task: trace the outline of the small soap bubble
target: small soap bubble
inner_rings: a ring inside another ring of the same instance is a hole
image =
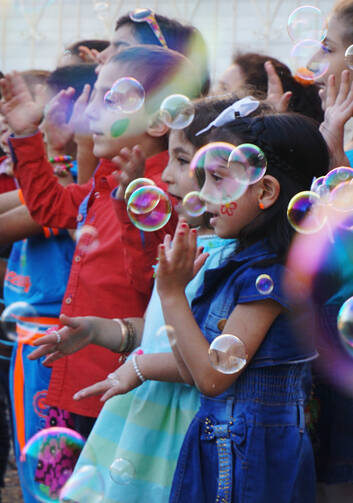
[[[206,210],[206,206],[204,201],[200,197],[200,193],[197,191],[192,191],[184,196],[182,204],[187,214],[193,217],[197,217],[202,215]]]
[[[158,346],[160,349],[160,351],[170,351],[170,348],[174,346],[176,344],[175,333],[173,326],[169,325],[163,325],[158,329],[156,333],[156,337],[158,337]]]
[[[126,203],[128,203],[128,201],[132,193],[136,190],[142,187],[149,186],[155,186],[155,182],[152,180],[148,178],[138,178],[130,182],[125,191],[124,198]]]
[[[195,177],[197,173],[203,173],[205,181],[200,192],[200,196],[204,201],[217,204],[224,204],[232,202],[236,200],[244,194],[247,189],[248,184],[239,181],[239,166],[236,162],[229,164],[229,157],[236,147],[234,145],[224,142],[213,142],[201,148],[197,151],[190,164],[190,177]],[[246,162],[244,157],[244,164]]]
[[[257,277],[255,284],[256,288],[260,294],[264,295],[268,295],[272,292],[274,287],[274,283],[271,277],[267,274],[262,274]]]
[[[231,153],[228,161],[230,170],[233,172],[234,176],[239,182],[247,184],[253,184],[260,180],[265,174],[267,166],[266,156],[260,148],[252,144],[242,144],[235,148]]]
[[[287,210],[287,217],[290,224],[297,232],[305,234],[311,234],[320,230],[326,224],[326,215],[323,206],[319,204],[320,202],[320,197],[317,193],[310,191],[303,191],[294,196],[289,203]]]
[[[151,185],[147,185],[139,188],[132,193],[128,201],[127,208],[129,212],[136,214],[144,214],[151,213],[158,204],[160,200],[161,194],[161,190],[156,186]]]
[[[342,343],[345,348],[349,350],[350,354],[352,354],[353,348],[353,297],[351,297],[343,303],[339,311],[337,319],[337,326],[339,335]]]
[[[353,45],[351,45],[346,49],[345,54],[345,61],[346,65],[349,69],[353,70]]]
[[[329,189],[331,191],[340,184],[344,182],[346,182],[353,179],[353,169],[349,167],[346,167],[342,166],[344,167],[339,167],[332,170],[325,176],[325,184]]]
[[[163,325],[157,330],[156,335],[158,337],[166,336],[167,337],[173,336],[175,332],[173,326],[169,325]]]
[[[315,178],[311,186],[310,191],[314,192],[320,196],[320,200],[321,200],[325,203],[327,202],[327,198],[330,192],[330,188],[326,185],[325,180],[325,176],[320,176],[322,177]]]
[[[92,465],[84,465],[73,473],[60,492],[60,503],[102,503],[104,500],[104,482],[102,477],[97,468]]]
[[[245,347],[242,341],[234,335],[230,334],[221,334],[214,339],[211,344],[208,351],[211,364],[217,371],[226,374],[232,374],[238,372],[245,366],[247,359],[247,355]]]
[[[11,341],[26,342],[38,331],[38,325],[37,320],[38,314],[35,308],[27,302],[21,301],[10,304],[5,308],[1,315],[1,324],[3,331],[8,339]]]
[[[330,202],[333,208],[338,211],[345,212],[353,212],[353,181],[348,181],[339,184],[331,191],[330,196]]]
[[[96,228],[90,225],[84,225],[75,231],[75,235],[77,252],[81,253],[89,253],[95,251],[99,246],[98,232]]]
[[[293,48],[291,52],[291,57],[294,74],[301,79],[309,83],[321,78],[327,72],[329,65],[326,58],[322,57],[327,51],[324,45],[318,41],[309,39],[307,40],[303,40],[297,43]]]
[[[104,95],[104,103],[110,110],[126,113],[134,113],[141,109],[144,103],[145,97],[145,92],[143,86],[135,79],[131,77],[123,77],[115,82],[110,90]]]
[[[172,209],[171,203],[168,197],[162,189],[156,186],[148,186],[146,187],[142,187],[134,191],[128,200],[127,209],[128,214],[131,221],[137,228],[143,231],[152,232],[160,229],[165,226],[171,217]],[[150,212],[143,213],[136,213],[130,210],[131,204],[134,208],[135,203],[141,198],[143,198],[146,191],[149,191],[150,197],[153,192],[155,199],[159,198],[157,203]]]
[[[171,95],[164,99],[160,107],[160,117],[163,122],[169,127],[173,129],[182,129],[190,125],[194,118],[195,112],[193,104],[188,97],[179,94]]]
[[[93,8],[94,12],[99,20],[104,21],[109,13],[109,2],[105,1],[94,1],[94,6]]]
[[[26,444],[21,453],[20,457],[19,470],[26,487],[31,494],[37,501],[45,503],[49,502],[58,501],[60,493],[73,471],[84,444],[84,438],[76,432],[67,428],[59,427],[52,427],[40,431],[33,436]]]
[[[287,26],[288,33],[291,39],[295,42],[306,39],[319,40],[323,40],[325,33],[324,25],[325,21],[322,11],[317,7],[310,5],[305,5],[295,9],[290,15],[288,19]]]
[[[120,485],[127,485],[132,483],[136,475],[136,471],[134,466],[128,459],[122,458],[116,458],[110,466],[109,470],[111,478],[114,482]]]

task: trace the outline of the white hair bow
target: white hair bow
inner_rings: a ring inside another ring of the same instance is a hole
[[[251,96],[244,97],[246,98],[238,100],[221,112],[216,119],[215,119],[205,128],[197,132],[195,136],[205,133],[213,127],[220,127],[234,120],[237,114],[241,117],[245,117],[257,109],[260,103]]]

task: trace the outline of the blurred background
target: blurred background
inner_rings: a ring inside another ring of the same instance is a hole
[[[293,0],[105,0],[0,0],[0,71],[7,72],[12,70],[43,69],[54,70],[57,57],[61,54],[66,46],[77,40],[94,38],[109,39],[114,28],[116,19],[134,8],[149,7],[159,13],[193,24],[200,29],[208,44],[211,62],[211,73],[213,78],[217,78],[230,63],[233,52],[237,50],[253,50],[277,57],[290,66],[290,54],[292,43],[287,33],[287,18],[297,6],[310,4],[320,8],[326,14],[332,7],[335,0],[313,0],[309,2]]]

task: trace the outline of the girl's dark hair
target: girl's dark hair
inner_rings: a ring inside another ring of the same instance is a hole
[[[176,20],[158,14],[154,14],[159,25],[167,44],[168,48],[178,52],[187,57],[193,64],[197,72],[202,85],[200,95],[207,95],[210,87],[210,77],[208,65],[208,50],[204,39],[200,31],[192,25],[183,24]],[[130,19],[129,14],[119,18],[116,24],[115,31],[127,24],[131,25],[133,30],[134,35],[140,44],[146,44],[159,46],[160,44],[147,22],[135,22]]]
[[[347,44],[347,47],[353,43],[353,0],[341,0],[335,3],[333,10],[333,15],[345,26],[345,30],[343,31],[341,35],[343,42]]]
[[[300,114],[286,113],[253,118],[237,118],[231,123],[219,128],[215,128],[210,135],[210,141],[224,141],[237,145],[248,143],[256,145],[265,153],[267,160],[267,169],[266,174],[271,175],[279,181],[280,187],[280,194],[274,205],[263,211],[239,233],[239,245],[238,250],[246,247],[255,242],[262,240],[266,237],[271,248],[276,254],[280,260],[284,261],[294,232],[287,218],[287,207],[292,197],[299,192],[310,189],[313,177],[319,177],[326,174],[329,168],[329,152],[325,141],[318,129],[318,124],[313,120]]]
[[[288,110],[308,116],[320,122],[323,121],[324,115],[321,104],[321,100],[318,93],[319,89],[315,84],[303,85],[294,78],[289,68],[283,63],[277,59],[269,56],[250,52],[245,53],[237,53],[233,58],[233,64],[238,65],[244,78],[246,87],[250,93],[256,96],[259,92],[262,97],[266,97],[268,80],[264,65],[266,61],[271,61],[282,83],[283,91],[292,91],[292,96],[290,100]]]

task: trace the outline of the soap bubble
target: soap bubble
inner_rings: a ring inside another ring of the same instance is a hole
[[[206,206],[204,201],[200,197],[200,193],[197,191],[192,191],[185,195],[182,203],[185,210],[187,214],[193,217],[197,217],[202,215],[206,210]]]
[[[133,192],[128,201],[127,210],[131,222],[140,230],[150,232],[158,230],[165,226],[171,217],[172,207],[170,200],[163,190],[156,186],[146,186],[138,189]],[[134,206],[135,202],[144,197],[145,191],[149,192],[149,198],[153,192],[155,198],[159,198],[158,202],[150,212],[144,213],[135,213],[129,209]]]
[[[5,308],[1,315],[1,325],[4,332],[8,339],[12,341],[25,342],[29,340],[38,330],[38,321],[37,323],[38,314],[35,308],[31,305],[24,301],[20,301],[11,304]]]
[[[338,211],[347,212],[353,212],[353,181],[341,183],[334,188],[330,194],[330,200],[332,207]]]
[[[306,5],[297,8],[291,13],[288,19],[287,26],[288,33],[291,39],[295,42],[306,39],[319,40],[317,41],[323,40],[325,33],[324,25],[325,21],[322,11],[318,8],[310,5]]]
[[[190,164],[190,176],[195,177],[197,172],[205,174],[205,181],[200,192],[201,198],[207,202],[218,204],[225,204],[234,201],[243,195],[247,189],[248,184],[239,181],[239,167],[237,163],[229,163],[229,157],[236,147],[231,144],[223,142],[213,142],[201,148],[197,151]],[[246,165],[246,158],[242,159]],[[214,178],[217,177],[217,182]]]
[[[346,182],[353,179],[353,169],[349,167],[346,167],[342,166],[344,167],[339,167],[332,170],[325,176],[325,184],[329,189],[331,191],[340,184],[344,182]]]
[[[104,103],[110,110],[126,113],[134,113],[141,109],[144,103],[145,97],[145,92],[143,86],[135,79],[131,77],[123,77],[115,82],[110,90],[104,95]]]
[[[52,427],[40,431],[33,436],[26,444],[21,453],[19,469],[26,487],[36,500],[44,503],[58,501],[61,490],[71,475],[85,442],[83,437],[76,432],[67,428],[59,427]]]
[[[274,287],[274,284],[272,278],[267,274],[262,274],[257,277],[255,284],[256,288],[260,294],[265,295],[267,295],[271,293]]]
[[[253,184],[260,180],[265,174],[267,166],[267,161],[265,155],[261,149],[255,145],[251,144],[242,144],[235,148],[231,153],[228,161],[230,170],[233,172],[235,178],[240,182],[244,184]]]
[[[337,319],[337,326],[341,341],[343,345],[348,351],[351,356],[353,356],[353,297],[351,297],[344,302],[339,311]]]
[[[303,40],[297,43],[293,48],[291,52],[291,57],[293,68],[293,73],[298,77],[304,81],[312,82],[322,77],[327,72],[329,65],[326,58],[321,57],[328,51],[319,41],[307,39],[309,40]]]
[[[353,45],[350,45],[345,52],[345,61],[346,65],[349,69],[353,70]]]
[[[182,129],[190,125],[194,118],[195,112],[193,104],[188,97],[179,94],[171,95],[164,99],[160,107],[160,117],[163,122],[169,127],[173,129]]]
[[[128,203],[128,201],[132,193],[136,190],[142,187],[147,186],[153,185],[154,186],[156,185],[154,181],[148,178],[137,178],[130,182],[125,191],[124,198],[126,203]]]
[[[228,334],[221,334],[213,340],[209,348],[209,358],[212,365],[216,370],[225,374],[232,374],[238,372],[245,366],[247,359],[247,355],[245,347],[242,341],[234,335]]]
[[[310,191],[303,191],[294,196],[289,203],[287,213],[288,220],[291,225],[297,232],[307,234],[314,233],[320,230],[326,224],[326,215],[323,206],[319,204],[320,198],[317,193]]]
[[[102,477],[97,468],[92,465],[84,465],[73,473],[60,492],[60,502],[64,503],[68,502],[73,503],[102,503],[104,500],[104,482]]]
[[[318,195],[319,195],[321,201],[323,202],[327,202],[330,191],[329,187],[326,185],[325,180],[325,176],[320,176],[322,177],[315,178],[311,186],[310,191],[314,192]]]
[[[115,459],[111,465],[109,469],[110,475],[112,480],[116,483],[122,485],[126,485],[131,483],[134,479],[136,474],[134,465],[127,459],[121,457]]]
[[[88,225],[84,225],[76,230],[75,234],[77,253],[89,253],[95,251],[99,246],[98,231],[94,226]]]
[[[161,194],[161,190],[154,185],[148,185],[139,188],[133,192],[129,198],[127,206],[129,212],[136,214],[143,214],[150,213],[158,204],[160,200]]]

